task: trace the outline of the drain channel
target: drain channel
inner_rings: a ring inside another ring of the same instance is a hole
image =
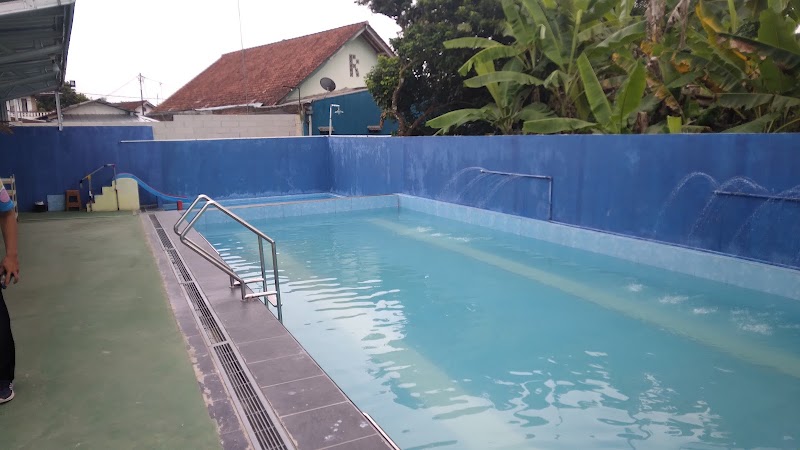
[[[217,323],[206,304],[198,288],[194,282],[190,282],[188,283],[183,283],[182,285],[187,294],[192,301],[198,314],[199,318],[205,329],[208,337],[212,344],[216,344],[222,342],[227,341]]]
[[[182,282],[180,283],[192,304],[195,315],[203,326],[205,334],[211,343],[216,357],[234,393],[235,398],[249,425],[251,436],[253,435],[262,450],[289,450],[283,433],[276,427],[273,416],[265,405],[265,401],[258,391],[252,378],[240,361],[237,353],[228,341],[201,291],[154,213],[149,215],[163,248],[173,266],[175,273]]]
[[[258,441],[262,448],[266,450],[285,450],[286,448],[276,428],[270,419],[268,414],[248,378],[229,343],[223,343],[213,347],[231,381],[233,388],[241,402],[247,418],[251,425]]]

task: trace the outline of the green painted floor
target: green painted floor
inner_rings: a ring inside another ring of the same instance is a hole
[[[208,414],[186,350],[163,288],[161,278],[145,238],[139,217],[126,212],[90,217],[85,213],[24,214],[20,218],[20,283],[9,287],[4,293],[10,311],[17,348],[16,399],[0,407],[0,447],[4,449],[30,448],[41,449],[124,449],[128,448],[199,449],[220,448],[216,427]]]

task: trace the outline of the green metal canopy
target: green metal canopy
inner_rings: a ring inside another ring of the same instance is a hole
[[[75,4],[75,0],[0,0],[0,101],[4,107],[4,101],[55,89],[63,83]]]

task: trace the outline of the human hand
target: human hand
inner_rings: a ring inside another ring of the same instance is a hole
[[[16,284],[19,280],[19,266],[18,259],[16,255],[7,255],[3,258],[0,269],[4,275],[3,286],[7,285],[9,279],[13,276],[13,283]]]

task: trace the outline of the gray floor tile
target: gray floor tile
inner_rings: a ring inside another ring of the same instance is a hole
[[[304,351],[292,336],[285,336],[275,338],[246,343],[238,346],[239,351],[244,359],[249,364],[255,362],[261,361],[293,355]]]
[[[260,387],[264,387],[286,382],[323,374],[322,370],[318,366],[307,354],[299,354],[284,358],[256,363],[249,365],[250,370]]]
[[[289,336],[289,332],[284,327],[280,326],[271,325],[267,323],[249,323],[237,326],[230,326],[226,325],[225,328],[231,340],[235,343],[239,344],[264,339]]]
[[[346,398],[332,381],[324,375],[314,377],[277,385],[263,389],[265,395],[279,416],[297,413],[335,404],[346,400]]]
[[[349,441],[374,434],[376,431],[363,415],[351,404],[343,403],[338,405],[330,406],[280,418],[301,449],[317,449]]]
[[[391,448],[379,434],[345,443],[331,447],[330,450],[390,450]]]

